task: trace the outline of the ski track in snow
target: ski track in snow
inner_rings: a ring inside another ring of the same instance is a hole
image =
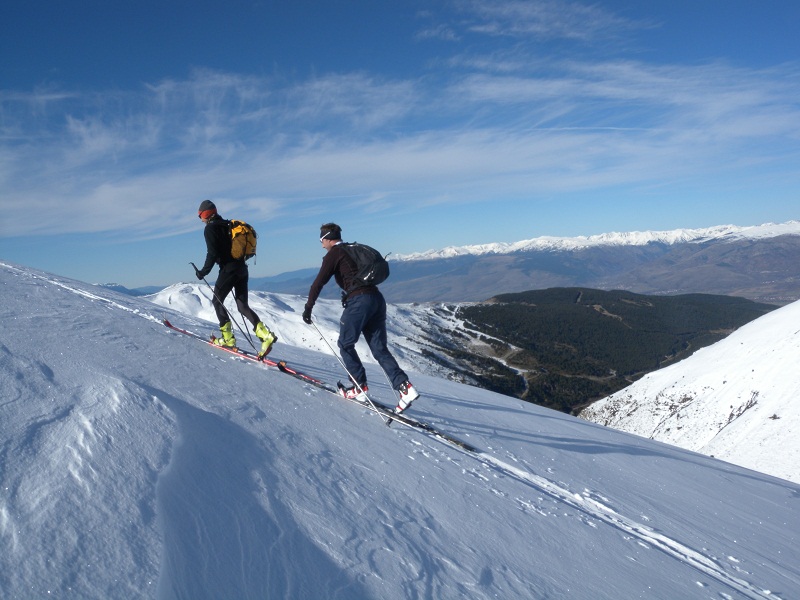
[[[546,478],[512,465],[481,449],[469,450],[429,432],[417,431],[431,440],[456,450],[465,456],[478,462],[489,470],[502,474],[577,510],[589,518],[583,521],[593,528],[597,526],[591,519],[605,523],[618,530],[624,535],[634,538],[647,547],[653,547],[740,593],[744,597],[756,599],[779,599],[780,597],[766,590],[760,589],[746,581],[729,573],[713,558],[655,531],[651,527],[618,513],[607,504],[608,500],[587,489],[580,493],[575,493]],[[436,462],[451,461],[443,452],[437,459],[434,447],[424,445],[418,438],[410,438],[410,444],[417,446],[417,452]],[[491,486],[491,478],[477,470],[460,467],[462,472],[478,479],[493,493],[499,496],[506,495]],[[519,500],[527,508],[533,508],[532,504]],[[546,514],[540,509],[533,509],[541,514]],[[511,454],[510,460],[518,462]],[[730,562],[736,561],[729,557]]]
[[[658,533],[648,526],[628,517],[621,515],[602,502],[595,493],[587,489],[580,493],[573,493],[545,478],[520,469],[502,461],[492,455],[481,452],[477,456],[488,465],[564,503],[637,539],[646,545],[654,547],[686,564],[690,565],[702,573],[734,589],[747,598],[778,598],[774,595],[758,589],[749,583],[730,574],[712,558],[688,547],[678,541]]]
[[[589,518],[586,522],[589,526],[597,527],[590,519],[598,520],[637,540],[648,547],[653,547],[678,560],[693,567],[703,574],[735,590],[744,597],[756,599],[776,599],[780,596],[758,588],[728,572],[714,559],[679,542],[656,532],[650,527],[618,513],[606,504],[608,500],[587,489],[580,493],[576,493],[550,480],[510,464],[482,450],[471,452],[430,436],[433,439],[456,449],[464,455],[476,460],[490,470],[500,473],[579,511]],[[497,495],[505,495],[491,486],[491,477],[478,471],[462,467],[462,472],[478,479]],[[545,511],[526,500],[517,500],[522,506],[544,515]],[[419,452],[430,458],[433,452],[429,446]],[[419,440],[411,440],[412,445],[424,446]],[[736,561],[730,557],[731,562]]]
[[[164,506],[171,506],[174,513],[162,517],[166,537],[187,535],[184,531],[204,525],[191,521],[199,502],[204,503],[204,510],[231,513],[218,521],[219,531],[202,533],[200,537],[235,538],[227,547],[239,547],[242,551],[218,567],[218,571],[202,570],[203,576],[192,582],[171,580],[170,573],[185,571],[184,563],[202,562],[204,558],[165,554],[158,592],[192,596],[192,591],[201,590],[211,581],[218,587],[221,579],[238,570],[230,564],[241,564],[241,578],[261,578],[234,588],[274,590],[285,561],[293,561],[300,555],[323,571],[330,570],[329,589],[341,589],[343,599],[352,583],[339,580],[341,576],[326,554],[295,533],[293,555],[282,554],[250,537],[254,531],[273,530],[276,538],[284,537],[279,521],[264,523],[265,513],[255,504],[249,508],[238,505],[236,515],[228,509],[224,482],[207,479],[210,471],[245,480],[252,469],[262,493],[252,497],[269,496],[269,471],[255,466],[264,462],[248,458],[257,448],[236,446],[237,435],[220,438],[218,433],[227,429],[221,417],[204,412],[155,390],[148,390],[154,400],[161,402],[174,414],[182,432],[169,464],[159,481],[159,496],[173,496]],[[520,461],[509,453],[508,458],[515,466],[482,449],[471,451],[427,432],[403,428],[415,461],[418,456],[460,470],[465,476],[472,477],[492,493],[517,504],[520,510],[548,514],[539,501],[510,496],[492,485],[493,477],[507,477],[580,513],[584,523],[596,528],[600,522],[650,548],[655,548],[747,598],[762,599],[780,597],[756,586],[727,571],[716,559],[656,531],[650,526],[615,511],[608,500],[588,488],[578,493],[520,466]],[[96,476],[92,469],[92,447],[101,442],[89,416],[78,412],[71,416],[78,424],[75,436],[67,440],[63,448],[69,476],[79,484]],[[75,294],[160,324],[161,318],[92,293],[0,263],[6,268],[25,276],[37,278]],[[6,507],[0,503],[0,535],[10,535],[12,545],[16,545],[13,523]],[[184,513],[173,509],[182,503],[173,490],[196,490],[190,502],[196,506]],[[388,545],[397,533],[390,514],[383,519]],[[461,464],[443,450],[442,445],[457,452],[475,465]],[[295,597],[309,590],[294,590],[286,580],[283,597]],[[182,467],[219,462],[219,466],[198,472]],[[427,558],[420,555],[401,558],[419,567]],[[121,401],[103,399],[106,408],[114,411]],[[371,563],[386,559],[374,553],[365,560]],[[337,494],[348,494],[347,485],[344,481]],[[727,559],[739,571],[736,558],[729,555]],[[237,465],[241,473],[229,473],[230,465]],[[261,569],[245,568],[249,564],[259,564]],[[347,544],[358,546],[358,540],[349,540]],[[260,519],[258,524],[248,523],[248,519]],[[397,559],[390,550],[386,558]],[[0,451],[0,465],[5,458]]]
[[[40,280],[85,298],[103,303],[113,308],[125,311],[154,322],[160,323],[162,320],[149,314],[144,313],[137,308],[132,308],[109,299],[66,284],[56,280],[39,276],[33,273],[19,269],[11,265],[0,262],[1,266],[22,276]]]
[[[730,573],[713,558],[655,531],[651,527],[618,513],[607,504],[608,500],[587,489],[580,493],[573,492],[551,480],[510,464],[481,449],[469,450],[437,435],[408,426],[403,426],[403,431],[410,430],[409,443],[416,448],[414,452],[437,462],[455,462],[437,447],[424,444],[418,436],[410,437],[415,432],[436,443],[458,451],[462,455],[483,465],[490,475],[484,474],[478,470],[456,465],[464,474],[476,478],[492,493],[499,496],[507,496],[491,485],[491,474],[501,474],[576,510],[583,514],[582,520],[591,527],[598,527],[592,519],[609,525],[628,538],[636,540],[648,548],[655,548],[740,593],[743,597],[755,599],[781,599],[778,595],[761,589]],[[546,511],[536,508],[528,501],[518,500],[522,506],[544,515]],[[323,391],[306,384],[310,391]],[[730,563],[736,561],[729,556]],[[510,460],[517,461],[511,454]]]

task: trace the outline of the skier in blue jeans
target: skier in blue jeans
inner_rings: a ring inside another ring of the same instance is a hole
[[[388,349],[386,325],[386,302],[378,287],[373,285],[363,285],[356,277],[357,267],[341,244],[341,228],[333,222],[321,226],[320,241],[326,252],[319,273],[312,284],[302,317],[305,323],[312,324],[311,314],[313,307],[323,288],[333,276],[342,291],[342,301],[344,308],[340,321],[340,332],[338,344],[343,362],[353,380],[353,385],[344,391],[346,397],[365,401],[368,389],[365,369],[357,353],[355,346],[362,333],[374,357],[387,375],[394,389],[398,391],[400,396],[396,411],[402,413],[419,395]]]

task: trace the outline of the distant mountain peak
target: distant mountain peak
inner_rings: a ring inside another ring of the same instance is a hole
[[[746,226],[724,225],[706,228],[657,231],[613,232],[589,236],[563,237],[546,236],[510,243],[495,243],[461,246],[453,246],[442,249],[402,255],[392,255],[392,259],[398,261],[406,261],[440,259],[471,255],[504,254],[527,251],[566,251],[603,246],[641,246],[653,243],[658,243],[671,245],[681,243],[700,243],[712,241],[730,241],[742,239],[761,239],[787,235],[800,235],[800,221],[794,220],[779,224],[769,223],[755,226]]]

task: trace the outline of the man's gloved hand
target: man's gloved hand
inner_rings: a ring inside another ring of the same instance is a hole
[[[303,321],[307,324],[312,324],[311,314],[312,310],[310,307],[305,307],[302,316]]]
[[[196,277],[200,280],[204,279],[208,272],[197,268],[197,266],[192,262],[188,263],[192,266],[195,271]]]

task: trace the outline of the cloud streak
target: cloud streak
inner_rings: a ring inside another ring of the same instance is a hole
[[[792,63],[754,71],[722,63],[687,66],[649,64],[633,61],[564,61],[546,64],[485,54],[453,62],[451,71],[406,79],[386,79],[362,72],[323,75],[295,83],[276,78],[199,70],[186,80],[166,80],[131,92],[85,93],[78,91],[0,92],[0,184],[4,204],[0,235],[11,236],[19,232],[13,223],[36,213],[32,228],[41,233],[127,231],[144,236],[197,229],[186,207],[205,197],[225,198],[229,206],[246,208],[268,221],[287,209],[313,211],[330,197],[378,211],[408,210],[438,202],[494,202],[497,198],[534,200],[555,194],[615,186],[664,185],[670,180],[719,174],[728,177],[756,177],[763,168],[784,172],[796,171],[800,136],[800,68]],[[502,15],[507,21],[524,6],[510,3]]]
[[[534,1],[510,0],[495,2],[480,0],[468,0],[459,3],[462,10],[475,20],[467,24],[467,30],[483,34],[540,40],[565,39],[594,43],[601,39],[606,40],[611,37],[616,37],[625,31],[651,26],[645,23],[636,22],[616,16],[596,5],[573,2],[542,0]]]

